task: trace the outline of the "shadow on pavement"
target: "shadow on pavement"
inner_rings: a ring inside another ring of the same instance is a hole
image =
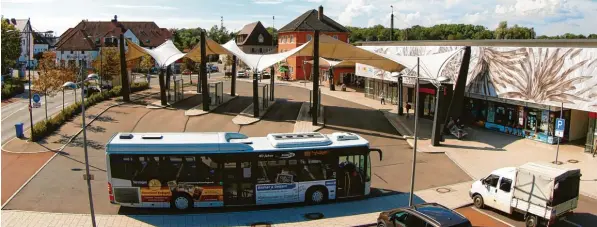
[[[236,116],[242,112],[247,107],[252,104],[252,97],[245,96],[241,96],[239,95],[238,97],[218,107],[209,113],[212,114],[216,114],[232,116]]]
[[[325,106],[325,110],[324,112],[326,119],[326,127],[331,127],[346,128],[359,129],[365,131],[369,131],[389,134],[394,135],[398,134],[394,128],[389,123],[383,114],[383,113],[377,110],[345,107],[333,106]]]
[[[378,133],[373,133],[369,132],[361,131],[356,128],[349,129],[345,128],[337,127],[327,124],[322,128],[325,129],[329,129],[335,131],[339,131],[355,133],[361,135],[366,135],[371,136],[384,138],[391,139],[405,140],[403,137],[399,136],[385,135]]]
[[[173,209],[165,208],[140,208],[120,207],[118,214],[128,216],[151,225],[159,226],[163,224],[153,215],[168,215],[164,217],[175,222],[180,218],[184,222],[186,216],[190,215],[205,219],[212,225],[217,226],[228,226],[228,219],[237,219],[232,223],[251,226],[252,223],[265,222],[276,224],[297,222],[310,220],[303,217],[304,214],[316,212],[322,213],[325,218],[334,218],[373,213],[377,217],[375,213],[408,205],[408,193],[392,191],[382,189],[372,188],[370,195],[365,198],[342,199],[337,201],[333,201],[320,205],[307,205],[303,203],[298,203],[269,205],[209,208],[194,208],[187,212],[181,212]],[[414,204],[424,203],[425,201],[415,195]],[[366,220],[366,223],[375,223],[375,219]]]
[[[494,151],[506,151],[505,149],[501,148],[484,147],[470,146],[457,145],[449,144],[443,144],[440,146],[444,147],[457,148],[462,149],[477,150]]]

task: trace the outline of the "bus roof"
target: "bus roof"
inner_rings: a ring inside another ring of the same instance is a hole
[[[244,134],[229,132],[203,132],[199,133],[117,133],[111,138],[106,147],[106,153],[146,154],[151,153],[159,154],[170,153],[174,154],[195,153],[208,153],[212,154],[221,153],[241,153],[275,151],[302,150],[349,147],[369,146],[369,142],[363,138],[353,133],[338,132],[326,135],[316,132],[294,133],[283,133],[269,134],[265,137],[248,137]]]

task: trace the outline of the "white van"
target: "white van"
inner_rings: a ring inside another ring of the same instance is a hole
[[[528,163],[518,167],[507,167],[498,169],[494,171],[488,176],[473,183],[469,193],[476,208],[491,207],[509,214],[515,212],[522,213],[525,217],[526,226],[534,227],[540,224],[550,225],[564,216],[568,214],[577,207],[581,174],[579,169],[570,169],[549,163]]]

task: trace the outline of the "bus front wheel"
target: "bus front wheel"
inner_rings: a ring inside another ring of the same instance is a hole
[[[307,198],[306,199],[307,203],[312,204],[320,204],[326,201],[327,197],[327,189],[323,187],[313,187],[309,189],[306,194]]]
[[[191,209],[193,206],[193,201],[190,196],[185,193],[177,193],[173,195],[171,201],[171,207],[178,210],[183,211],[185,211]]]

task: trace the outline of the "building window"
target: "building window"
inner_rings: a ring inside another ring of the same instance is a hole
[[[311,34],[307,34],[307,41],[311,41],[312,39],[312,35]]]
[[[85,54],[85,51],[81,51],[81,54]]]
[[[61,51],[61,54],[64,54],[64,51]]]
[[[290,38],[290,43],[294,43],[294,35],[291,35]]]
[[[251,53],[254,53],[254,48],[251,48]]]
[[[333,38],[337,40],[338,40],[338,35],[334,35]]]
[[[72,51],[70,51],[70,54],[74,54],[74,52]]]
[[[264,42],[264,38],[262,34],[261,33],[258,37],[258,41],[259,43],[263,43]]]
[[[259,53],[263,53],[262,50],[263,52],[262,48],[259,48]]]

